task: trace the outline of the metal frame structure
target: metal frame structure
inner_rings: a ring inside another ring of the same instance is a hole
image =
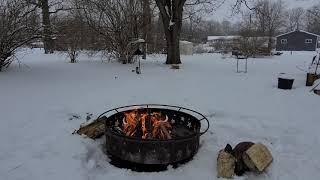
[[[209,130],[210,124],[208,119],[202,114],[196,111],[187,108],[176,106],[156,104],[143,104],[139,105],[134,105],[118,107],[107,111],[101,114],[97,119],[105,119],[106,131],[105,130],[106,140],[106,149],[109,155],[118,159],[132,163],[154,165],[165,165],[182,162],[193,157],[197,153],[199,146],[200,136],[204,135]],[[113,129],[116,127],[120,127],[124,116],[124,112],[129,112],[134,110],[139,110],[149,112],[147,113],[158,112],[165,113],[170,119],[173,126],[178,127],[182,127],[187,131],[186,135],[165,140],[157,139],[143,139],[139,137],[132,137],[119,133]],[[203,132],[201,132],[201,122],[206,120],[207,126]],[[190,124],[190,128],[186,126]]]

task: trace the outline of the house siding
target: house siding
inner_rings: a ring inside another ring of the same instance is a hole
[[[314,35],[299,31],[295,31],[295,32],[290,33],[280,36],[277,37],[276,50],[279,51],[315,51],[317,47],[318,38],[319,37]],[[305,43],[306,38],[307,39],[312,39],[312,43]],[[282,44],[281,41],[283,39],[287,39],[287,43],[286,44]]]

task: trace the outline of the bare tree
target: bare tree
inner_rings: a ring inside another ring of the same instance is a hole
[[[285,7],[283,6],[283,2],[280,0],[275,1],[269,0],[258,0],[254,5],[254,7],[252,13],[252,19],[257,27],[260,35],[269,37],[268,47],[269,51],[270,52],[271,52],[273,43],[273,38],[278,31],[284,26],[285,20],[284,11],[285,13]]]
[[[254,57],[260,53],[259,51],[265,42],[265,38],[263,37],[259,37],[259,27],[252,19],[252,15],[249,11],[249,13],[244,13],[242,18],[242,22],[238,25],[240,25],[240,29],[239,34],[241,37],[238,39],[239,43],[237,49],[243,54],[247,57]]]
[[[301,29],[303,26],[303,19],[305,14],[305,10],[303,8],[299,7],[300,8],[295,8],[288,11],[287,14],[288,19],[287,26],[287,31],[291,31]]]
[[[75,0],[74,4],[88,24],[93,31],[97,32],[104,41],[105,49],[107,51],[114,54],[122,63],[131,63],[133,59],[133,53],[136,47],[132,47],[130,43],[131,42],[140,38],[141,38],[142,34],[141,29],[143,29],[143,23],[138,23],[143,21],[143,11],[141,5],[142,5],[140,0]]]
[[[57,25],[57,36],[56,43],[57,49],[67,55],[67,56],[70,60],[70,63],[76,63],[77,61],[77,57],[79,56],[80,52],[83,48],[88,48],[83,46],[83,43],[87,42],[86,33],[86,29],[85,22],[82,21],[81,17],[77,16],[78,15],[74,13],[70,13],[67,17],[62,18]]]
[[[26,44],[34,39],[38,38],[38,31],[40,28],[33,23],[33,19],[35,19],[34,14],[35,9],[27,5],[24,1],[16,0],[0,0],[0,72],[4,68],[9,66],[12,63],[14,55],[17,49]]]
[[[320,34],[320,4],[316,5],[307,10],[306,15],[307,30],[310,32],[317,33],[315,34]]]

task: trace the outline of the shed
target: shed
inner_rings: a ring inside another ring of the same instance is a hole
[[[180,54],[183,55],[193,55],[193,43],[188,41],[180,41]]]
[[[300,30],[296,30],[294,31],[288,32],[277,36],[276,50],[279,51],[316,51],[320,37],[319,35],[305,31]]]

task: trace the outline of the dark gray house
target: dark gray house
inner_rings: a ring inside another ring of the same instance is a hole
[[[276,50],[279,51],[314,51],[317,49],[319,40],[320,40],[320,36],[319,35],[300,30],[296,30],[296,31],[289,32],[284,34],[282,34],[276,37],[277,41],[276,46]]]

